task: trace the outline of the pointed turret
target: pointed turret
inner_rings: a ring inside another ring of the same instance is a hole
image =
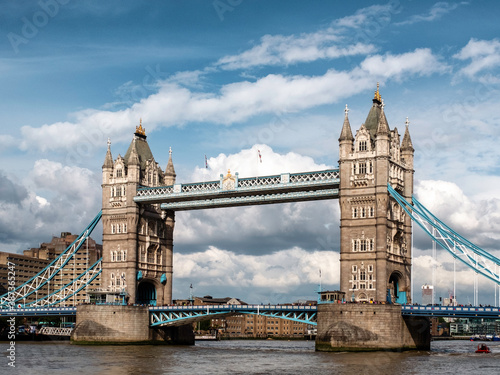
[[[340,159],[346,158],[352,151],[353,147],[354,137],[353,137],[348,117],[349,110],[347,104],[344,111],[345,116],[341,133],[339,139],[339,143]]]
[[[108,144],[107,152],[105,158],[104,163],[102,167],[103,169],[106,168],[113,168],[113,160],[110,148],[111,142],[109,138],[108,139],[107,146]]]
[[[409,121],[407,116],[406,121],[406,123],[405,121],[406,127],[405,132],[401,146],[401,151],[411,151],[413,154],[414,150],[409,131]]]
[[[129,166],[129,167],[133,165],[140,165],[140,162],[139,157],[137,152],[137,148],[135,140],[135,138],[132,142],[131,152],[130,153],[127,162]]]
[[[380,113],[378,121],[377,131],[376,133],[377,137],[381,134],[388,134],[391,132],[390,131],[384,111],[384,107],[385,105],[383,101],[383,99],[380,108]]]
[[[128,170],[127,176],[129,182],[133,182],[138,183],[140,180],[140,160],[137,149],[136,138],[134,138],[129,148],[130,152],[125,160],[128,166],[127,170]]]
[[[107,146],[108,144],[107,152],[105,158],[104,163],[102,166],[102,183],[104,184],[108,184],[113,173],[113,169],[114,165],[112,156],[110,148],[111,142],[109,138],[108,137]]]
[[[349,110],[347,105],[347,103],[344,112],[345,112],[345,116],[341,133],[339,140],[340,141],[352,141],[355,139],[354,138],[352,134],[350,123],[348,118],[348,114]]]
[[[172,150],[170,146],[169,151],[169,158],[165,171],[165,184],[168,185],[172,185],[175,183],[176,175],[172,159]]]

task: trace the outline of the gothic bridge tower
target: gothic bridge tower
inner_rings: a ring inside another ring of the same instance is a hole
[[[411,302],[411,220],[388,193],[388,183],[409,201],[413,193],[413,160],[414,152],[408,127],[408,118],[402,143],[397,128],[390,130],[384,111],[384,104],[377,87],[372,106],[365,121],[353,137],[348,117],[348,110],[346,104],[345,117],[339,141],[340,196],[339,201],[341,212],[341,274],[340,289],[346,293],[346,299],[358,301],[385,301],[400,303]]]
[[[103,252],[101,286],[108,301],[120,298],[120,294],[125,295],[129,303],[163,305],[171,303],[172,295],[172,275],[174,212],[170,211],[162,212],[157,204],[136,204],[133,199],[139,186],[155,186],[174,185],[176,176],[170,150],[170,156],[164,172],[154,158],[146,139],[146,134],[141,122],[136,131],[129,147],[124,156],[120,155],[113,161],[109,142],[102,170]]]

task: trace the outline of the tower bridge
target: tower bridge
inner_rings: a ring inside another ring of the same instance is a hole
[[[340,208],[340,287],[349,301],[366,303],[352,304],[319,304],[313,315],[303,315],[301,319],[318,324],[317,350],[353,350],[411,348],[427,348],[430,344],[425,315],[433,315],[429,311],[400,309],[402,304],[411,303],[412,220],[417,221],[433,239],[474,270],[500,284],[500,260],[464,239],[431,214],[413,197],[414,153],[407,118],[402,138],[396,127],[390,129],[384,110],[384,104],[377,86],[367,118],[353,136],[349,120],[347,104],[339,139],[339,169],[296,173],[286,172],[270,176],[240,177],[238,173],[221,174],[219,180],[205,182],[177,183],[171,150],[165,170],[160,167],[149,147],[145,130],[140,123],[125,154],[113,159],[109,142],[102,169],[102,211],[76,241],[58,258],[30,281],[1,297],[0,306],[11,309],[22,301],[22,307],[45,308],[59,305],[86,286],[100,302],[122,301],[132,305],[149,305],[154,307],[81,305],[77,309],[77,325],[73,339],[88,341],[139,341],[170,338],[178,342],[182,330],[152,331],[151,327],[178,324],[202,318],[204,309],[185,311],[164,306],[172,304],[173,238],[176,211],[333,199],[338,199]],[[63,288],[38,296],[43,290],[50,289],[50,283],[87,238],[101,216],[103,227],[103,258]],[[221,308],[216,313],[227,314],[233,313],[234,307]],[[123,321],[129,326],[123,331]]]

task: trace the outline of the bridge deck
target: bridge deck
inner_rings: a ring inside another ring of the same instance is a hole
[[[430,316],[445,317],[468,318],[500,318],[500,308],[496,307],[468,306],[429,306],[407,305],[402,305],[402,315],[409,315]]]
[[[220,181],[202,182],[159,187],[140,187],[134,200],[138,203],[161,203],[161,209],[178,210],[188,210],[249,205],[279,203],[338,198],[340,178],[338,169],[300,173],[286,173],[279,175],[245,178],[238,179],[238,175],[227,177],[221,176]],[[229,177],[230,183],[225,182]]]
[[[177,319],[183,314],[202,315],[231,314],[240,313],[257,314],[295,319],[299,315],[292,315],[304,313],[316,314],[317,310],[317,306],[294,305],[201,305],[197,306],[165,306],[149,307],[150,314],[158,314],[162,313],[163,317],[167,317],[167,313],[172,319]],[[443,317],[470,318],[485,318],[500,319],[500,307],[468,306],[431,306],[409,305],[402,305],[402,315],[436,316]],[[0,316],[4,317],[15,316],[49,316],[54,315],[67,316],[76,315],[77,307],[53,307],[49,308],[29,308],[7,309],[0,309]],[[304,316],[307,321],[315,318],[312,315]],[[177,318],[173,317],[177,314]]]

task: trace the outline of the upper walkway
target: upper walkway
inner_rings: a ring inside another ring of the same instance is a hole
[[[285,173],[278,175],[243,178],[239,178],[238,173],[231,175],[229,171],[226,176],[222,175],[219,181],[200,182],[159,187],[140,187],[133,201],[140,203],[161,203],[161,208],[165,210],[190,210],[223,207],[291,202],[338,198],[340,180],[338,168],[322,171],[295,173]]]

